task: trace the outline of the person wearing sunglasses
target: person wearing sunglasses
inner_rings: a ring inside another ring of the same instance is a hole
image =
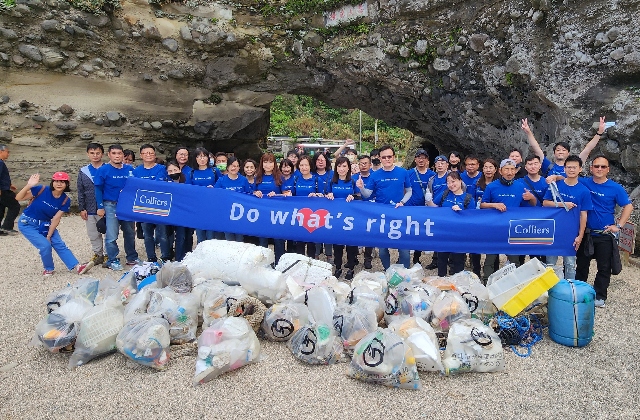
[[[611,280],[613,254],[617,245],[617,238],[621,229],[630,218],[633,208],[630,198],[622,186],[608,178],[610,163],[607,157],[599,155],[593,159],[590,169],[592,176],[587,178],[579,178],[580,182],[590,190],[593,205],[593,209],[587,212],[587,221],[586,225],[593,245],[593,253],[586,252],[589,241],[582,241],[577,251],[576,265],[577,265],[575,278],[587,282],[591,260],[595,258],[597,263],[597,271],[594,282],[594,288],[596,293],[595,306],[603,308],[607,299],[607,290]],[[621,207],[622,211],[618,219],[614,218],[616,205]]]

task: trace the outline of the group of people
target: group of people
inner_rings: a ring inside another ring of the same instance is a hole
[[[591,177],[581,177],[582,166],[604,132],[605,122],[601,117],[598,131],[578,155],[571,154],[568,142],[554,144],[552,161],[546,158],[526,119],[521,122],[532,153],[524,158],[520,150],[514,149],[499,162],[490,158],[482,160],[472,155],[463,158],[459,152],[435,156],[431,170],[429,153],[423,149],[415,151],[413,168],[407,169],[397,166],[395,150],[388,145],[372,151],[369,155],[357,155],[349,140],[332,157],[327,153],[317,153],[312,157],[292,150],[279,163],[271,152],[263,154],[259,160],[248,159],[243,162],[224,153],[212,154],[204,148],[178,147],[169,161],[160,164],[154,145],[143,144],[139,151],[142,163],[134,168],[135,153],[126,151],[116,143],[107,149],[108,162],[103,162],[104,148],[98,142],[87,145],[88,164],[78,174],[78,204],[81,217],[85,221],[94,256],[88,263],[80,264],[61,239],[56,229],[62,214],[69,210],[69,176],[62,172],[55,173],[49,186],[38,186],[39,175],[33,175],[25,187],[16,194],[5,180],[7,147],[0,144],[0,182],[2,210],[7,209],[2,232],[11,229],[18,212],[8,199],[13,193],[14,200],[33,199],[20,218],[18,228],[33,245],[40,250],[45,276],[53,274],[52,248],[56,250],[67,267],[83,273],[98,263],[111,270],[122,270],[117,239],[122,230],[127,266],[141,263],[135,245],[135,228],[133,222],[118,220],[115,210],[120,193],[128,177],[225,189],[264,198],[280,195],[323,197],[332,200],[367,200],[397,207],[408,206],[447,207],[457,212],[472,209],[505,212],[514,207],[559,206],[580,213],[579,232],[573,242],[575,253],[563,256],[565,278],[587,280],[591,259],[596,258],[598,272],[595,279],[596,306],[604,307],[611,275],[611,258],[617,234],[630,217],[632,205],[623,187],[608,178],[610,160],[604,155],[595,156],[589,167]],[[194,231],[198,242],[209,239],[246,240],[243,236],[235,233],[142,223],[146,260],[152,262],[180,260],[193,248]],[[359,247],[336,244],[321,244],[272,238],[256,238],[263,247],[273,241],[276,262],[286,250],[317,258],[323,253],[328,261],[335,265],[335,277],[353,278],[360,251]],[[437,269],[439,277],[462,271],[466,260],[465,253],[435,252],[428,269]],[[470,254],[472,270],[485,280],[498,269],[499,255],[486,254],[482,268],[480,254]],[[411,249],[398,249],[398,263],[410,267]],[[385,270],[392,264],[389,249],[379,248],[379,257]],[[364,269],[372,268],[373,248],[364,246]],[[507,255],[508,260],[517,265],[524,263],[524,255]],[[550,264],[555,264],[559,256],[537,256]],[[414,250],[413,263],[420,263],[421,251]],[[619,219],[615,219],[615,206],[623,208]],[[160,259],[156,254],[156,247],[160,248]]]

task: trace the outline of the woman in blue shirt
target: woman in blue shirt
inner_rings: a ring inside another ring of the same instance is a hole
[[[486,186],[500,177],[497,173],[499,165],[494,159],[489,158],[485,160],[480,178],[476,181],[474,193],[475,207],[479,208]],[[481,277],[481,273],[480,268],[481,254],[470,254],[470,258],[472,263],[472,271],[479,277]],[[498,258],[494,264],[495,271],[499,270],[499,260]]]
[[[255,182],[255,177],[257,169],[257,165],[258,166],[256,161],[252,159],[248,159],[244,161],[243,170],[243,174],[247,179],[248,183],[252,186],[252,189]]]
[[[173,226],[173,235],[169,231],[169,227],[167,230],[167,239],[169,244],[173,244],[174,237],[175,235],[175,244],[174,261],[181,261],[187,253],[192,250],[193,244],[188,244],[187,241],[188,236],[193,236],[193,229],[181,226]],[[174,160],[170,160],[167,165],[168,182],[185,183],[186,181],[186,176],[180,169],[179,163]]]
[[[220,175],[219,169],[210,166],[209,153],[205,148],[197,147],[194,152],[197,168],[191,170],[187,177],[187,183],[194,185],[212,188],[214,187]],[[195,229],[197,241],[199,243],[206,240],[215,239],[224,239],[224,234],[209,230]]]
[[[313,197],[322,196],[322,194],[318,192],[318,177],[312,172],[313,166],[312,160],[308,155],[304,155],[299,158],[298,165],[298,170],[299,174],[294,176],[294,180],[292,190],[292,195],[297,196]],[[296,253],[305,255],[311,258],[316,258],[316,244],[311,242],[296,241]]]
[[[318,153],[314,155],[313,164],[315,174],[318,178],[318,192],[324,192],[326,188],[326,184],[333,178],[333,172],[330,168],[330,159],[327,153]],[[324,246],[324,253],[329,263],[333,263],[332,246],[329,244],[325,244],[317,243],[316,246],[315,258],[318,259],[320,254],[321,254]]]
[[[39,251],[44,268],[43,276],[48,277],[54,274],[54,264],[52,250],[55,250],[58,255],[69,270],[74,270],[79,274],[85,274],[93,265],[92,261],[81,265],[62,239],[57,229],[63,214],[69,211],[70,205],[70,199],[65,193],[70,191],[70,183],[68,174],[64,172],[56,172],[53,176],[49,186],[39,186],[40,174],[35,174],[30,177],[26,185],[16,196],[16,200],[33,199],[19,218],[18,229]]]
[[[288,159],[284,159],[279,163],[279,168],[282,175],[283,182],[282,183],[281,189],[283,193],[287,191],[291,191],[294,181],[294,176],[295,168],[292,162]]]
[[[336,199],[343,199],[347,202],[353,201],[357,192],[355,182],[351,178],[351,170],[349,160],[345,157],[340,157],[336,159],[335,170],[332,178],[326,187],[326,197],[331,200]],[[346,281],[354,278],[354,269],[358,262],[357,258],[359,250],[357,246],[346,245],[347,257],[347,261],[345,265],[347,269],[345,276]],[[335,267],[335,277],[339,279],[342,274],[342,266],[344,245],[335,245],[334,243],[333,247]]]
[[[277,167],[274,154],[266,153],[261,157],[256,174],[254,188],[254,195],[259,198],[267,197],[271,197],[282,194],[281,185],[282,187],[282,177],[278,167]],[[280,258],[284,253],[284,239],[273,239],[274,245],[275,263],[277,264]],[[259,245],[263,247],[268,247],[269,238],[259,237]],[[289,193],[284,194],[289,196]]]
[[[220,188],[246,194],[251,194],[253,191],[247,180],[244,176],[239,175],[240,165],[239,161],[234,157],[229,157],[227,163],[227,174],[221,177],[215,184],[215,188]],[[224,232],[224,240],[242,242],[244,238],[243,235],[229,232]]]

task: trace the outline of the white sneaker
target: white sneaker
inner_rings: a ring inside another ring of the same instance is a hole
[[[602,308],[603,308],[607,305],[605,305],[605,300],[603,299],[595,299],[594,303],[595,305],[595,307]]]

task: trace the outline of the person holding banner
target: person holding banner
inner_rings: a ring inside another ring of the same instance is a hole
[[[451,171],[447,176],[447,188],[442,195],[440,203],[435,203],[431,200],[426,203],[429,207],[447,207],[457,212],[463,210],[475,207],[473,196],[462,189],[463,183],[459,171]],[[450,260],[452,265],[449,275],[453,275],[464,270],[464,266],[466,253],[437,252],[437,259],[438,276],[443,277],[447,275],[447,271],[449,264]]]
[[[628,221],[631,215],[633,208],[630,198],[621,185],[607,178],[610,164],[608,158],[603,155],[598,155],[593,160],[590,169],[593,177],[587,178],[579,178],[580,182],[589,189],[594,209],[587,212],[587,227],[590,231],[592,250],[588,246],[588,241],[582,241],[577,252],[577,260],[576,279],[587,282],[591,260],[595,258],[597,265],[597,271],[594,282],[594,288],[596,293],[595,306],[604,309],[607,298],[607,292],[612,272],[612,261],[617,250],[617,238],[621,229]],[[615,219],[615,211],[616,205],[622,207],[622,211],[618,220]]]
[[[184,146],[178,146],[175,150],[174,155],[174,159],[179,165],[180,170],[185,174],[185,177],[189,177],[192,169],[189,165],[190,154],[188,149]]]
[[[312,172],[313,168],[312,158],[307,155],[300,156],[298,163],[298,169],[299,175],[295,175],[291,192],[293,196],[301,196],[316,197],[323,195],[317,191],[319,182],[317,176]],[[296,253],[305,255],[311,258],[316,258],[316,244],[311,242],[296,241]]]
[[[197,168],[191,170],[189,174],[184,174],[188,177],[186,183],[198,186],[213,188],[218,180],[222,175],[218,167],[214,166],[215,167],[210,166],[209,157],[209,153],[204,147],[197,147],[194,152]],[[224,234],[209,230],[195,229],[197,241],[199,243],[206,240],[215,239],[224,239]],[[226,171],[226,161],[225,159],[224,166]],[[216,161],[218,158],[216,155]],[[224,157],[226,159],[226,154]]]
[[[411,170],[409,170],[409,177],[411,182],[412,196],[406,205],[415,206],[425,206],[425,193],[428,189],[428,184],[430,180],[436,173],[429,168],[429,156],[426,150],[422,149],[418,149],[415,153],[414,161],[416,166]],[[419,263],[422,252],[419,250],[415,250],[413,256],[413,264]]]
[[[330,161],[329,154],[323,152],[321,153],[317,153],[313,158],[313,162],[314,172],[318,179],[318,192],[320,193],[325,191],[326,185],[333,177],[333,172],[330,167]],[[324,253],[329,263],[333,263],[332,246],[329,244],[325,244],[317,243],[316,245],[315,258],[318,259],[324,247]]]
[[[287,159],[283,159],[280,163],[279,166],[282,176],[283,182],[281,188],[283,192],[289,192],[293,189],[294,177],[295,168],[293,163]]]
[[[269,153],[262,154],[256,174],[254,189],[254,195],[259,198],[267,197],[271,197],[282,194],[281,185],[282,187],[282,177],[273,154]],[[274,244],[275,264],[277,264],[280,258],[284,253],[284,247],[285,241],[282,239],[277,239],[273,239]],[[266,248],[269,242],[269,238],[259,237],[259,245]],[[290,195],[288,193],[284,195]]]
[[[353,201],[356,194],[356,189],[355,182],[351,179],[350,162],[347,157],[339,157],[336,161],[334,174],[326,189],[326,197],[330,200],[339,199],[343,199],[347,202]],[[348,270],[345,275],[345,280],[352,280],[354,276],[354,271],[355,267],[358,263],[357,257],[358,253],[358,246],[346,245],[347,261],[344,267]],[[342,268],[343,254],[345,245],[333,245],[335,268],[334,276],[339,279],[342,274]]]
[[[498,167],[498,163],[492,158],[487,158],[484,163],[482,172],[480,172],[481,175],[476,182],[473,191],[476,208],[480,208],[480,205],[484,191],[489,184],[497,179],[496,175]],[[470,257],[472,265],[472,271],[481,279],[481,254],[470,254]],[[498,270],[499,266],[499,259],[496,259],[494,263],[494,272]]]
[[[362,179],[365,187],[370,189],[372,188],[370,183],[372,171],[371,172],[372,164],[370,156],[364,155],[360,155],[358,163],[359,163],[360,173],[351,178],[356,182],[360,179]],[[364,268],[368,270],[368,269],[372,269],[373,251],[373,247],[364,247]],[[357,194],[360,195],[360,191],[358,189]]]
[[[411,184],[408,173],[404,168],[395,166],[395,153],[393,147],[386,145],[380,148],[379,153],[382,164],[382,168],[371,175],[372,181],[372,189],[366,188],[362,179],[358,179],[356,186],[359,188],[363,198],[366,199],[373,197],[377,203],[390,204],[396,208],[404,206],[410,198],[412,193]],[[390,256],[388,248],[379,248],[380,259],[385,270],[389,268],[390,264]],[[399,263],[408,268],[410,263],[410,249],[399,249]]]
[[[220,188],[244,194],[252,194],[253,191],[246,178],[239,174],[240,164],[236,157],[228,157],[227,166],[227,174],[220,178],[215,184],[215,188]],[[228,241],[233,241],[242,242],[244,238],[244,235],[228,232],[224,232],[224,239]]]
[[[509,208],[522,206],[523,201],[528,201],[532,206],[536,206],[536,198],[526,187],[521,180],[514,180],[517,169],[515,162],[509,159],[503,159],[500,165],[500,172],[501,176],[497,182],[493,182],[486,186],[486,190],[484,191],[480,208],[485,209],[494,209],[505,213]],[[483,270],[485,283],[491,274],[495,273],[494,264],[499,255],[495,254],[487,254],[485,258]],[[520,265],[519,255],[507,255],[508,260],[518,266]]]
[[[257,168],[257,163],[255,160],[251,159],[247,159],[244,163],[243,168],[243,174],[252,188],[252,190],[255,182],[255,176]]]
[[[175,238],[175,244],[174,261],[182,261],[187,252],[192,250],[192,244],[188,248],[187,239],[187,235],[193,236],[193,230],[182,226],[173,226],[173,231]],[[180,164],[175,160],[168,161],[166,166],[168,177],[168,182],[172,182],[184,184],[186,181],[186,177],[183,171],[180,170]],[[169,244],[173,244],[173,239],[169,240]]]

